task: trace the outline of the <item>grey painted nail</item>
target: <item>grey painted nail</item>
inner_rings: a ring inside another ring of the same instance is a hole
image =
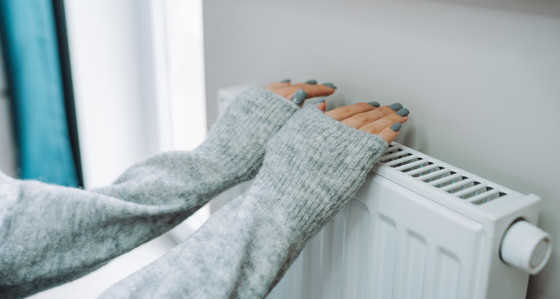
[[[299,89],[294,95],[291,100],[293,103],[299,106],[304,100],[307,95],[305,91],[301,89]]]
[[[397,103],[392,104],[388,107],[395,111],[397,111],[403,108],[402,104],[401,104],[397,102]]]
[[[379,103],[376,101],[372,101],[367,103],[372,106],[378,108],[376,107],[380,107],[380,103]]]
[[[408,109],[406,108],[404,108],[399,110],[395,113],[398,115],[403,117],[408,115],[410,113]]]
[[[395,132],[399,131],[401,127],[401,123],[399,122],[397,122],[393,124],[390,128]]]
[[[335,89],[337,89],[337,86],[332,83],[323,83],[322,85]]]
[[[305,81],[306,84],[313,85],[317,84],[317,81],[312,79],[312,80]]]
[[[291,82],[291,79],[286,79],[279,82],[283,83],[287,83]]]

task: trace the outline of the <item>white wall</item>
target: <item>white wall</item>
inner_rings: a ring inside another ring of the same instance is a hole
[[[16,176],[17,161],[15,144],[13,126],[8,95],[8,90],[5,71],[4,59],[1,44],[0,47],[0,170],[6,174],[12,176]]]
[[[154,90],[151,39],[151,21],[149,11],[149,0],[137,1],[133,0],[117,1],[96,1],[66,0],[66,7],[69,41],[81,150],[86,187],[94,187],[108,184],[115,180],[126,168],[142,159],[159,152],[158,124]]]
[[[256,81],[262,83],[289,78],[299,81],[310,79],[335,82],[348,103],[371,100],[377,100],[384,104],[400,101],[411,110],[410,122],[405,125],[399,141],[442,160],[521,192],[538,194],[543,199],[539,225],[552,234],[555,248],[548,266],[539,274],[530,279],[528,298],[558,298],[560,287],[557,281],[560,276],[560,202],[555,188],[558,180],[560,138],[557,131],[560,126],[560,3],[553,1],[495,1],[370,1],[350,0],[308,1],[206,0],[204,6],[205,47],[208,123],[213,123],[216,118],[216,93],[218,88]]]

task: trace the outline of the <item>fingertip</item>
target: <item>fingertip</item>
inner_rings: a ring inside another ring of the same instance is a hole
[[[322,97],[332,95],[336,90],[328,86],[322,85],[311,85],[306,87],[306,90],[310,92],[307,93],[312,97]]]
[[[410,112],[407,108],[402,108],[397,111],[396,112],[397,115],[404,117],[408,116]]]
[[[323,112],[325,112],[326,108],[326,100],[324,99],[322,99],[316,103],[316,107]]]
[[[334,93],[335,93],[336,89],[328,86],[322,85],[317,85],[317,87],[320,87],[320,93],[322,96],[326,96],[331,95]],[[319,95],[319,92],[318,93]]]
[[[376,101],[370,101],[372,102],[368,102],[368,104],[376,108],[379,108],[380,107],[380,103]]]
[[[389,104],[389,109],[390,107],[393,111],[397,111],[403,108],[402,104],[397,102],[395,103],[394,103],[390,105]]]
[[[395,138],[399,135],[401,126],[402,125],[398,122],[397,122],[393,124],[393,125],[382,130],[378,135],[382,138],[388,143],[390,143],[395,140]]]
[[[307,93],[302,89],[298,89],[291,99],[292,102],[297,105],[301,105],[307,96]]]
[[[326,86],[332,89],[335,89],[335,91],[338,87],[332,83],[324,83],[320,85]]]
[[[312,79],[310,80],[305,81],[305,84],[311,85],[315,85],[317,84],[317,80]]]

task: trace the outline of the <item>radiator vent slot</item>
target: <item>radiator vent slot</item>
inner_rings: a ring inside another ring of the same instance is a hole
[[[506,193],[482,183],[476,179],[463,174],[458,170],[452,170],[440,165],[437,161],[428,159],[420,156],[392,143],[389,146],[383,156],[380,158],[379,163],[392,168],[442,190],[460,199],[465,200],[476,205],[480,205],[495,199],[506,195]]]

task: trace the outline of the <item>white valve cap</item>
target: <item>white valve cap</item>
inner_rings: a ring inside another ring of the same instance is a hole
[[[501,245],[500,252],[503,261],[510,265],[514,266],[531,274],[536,274],[545,266],[551,254],[552,248],[552,244],[550,235],[539,228],[525,221],[517,221],[506,232]]]

